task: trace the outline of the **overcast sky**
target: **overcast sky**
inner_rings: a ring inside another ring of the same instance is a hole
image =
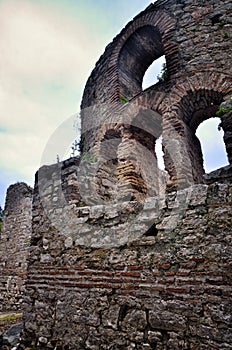
[[[44,150],[48,149],[47,144],[53,134],[57,135],[61,125],[75,137],[75,131],[73,127],[74,115],[78,112],[85,83],[99,57],[103,52],[105,47],[113,38],[134,16],[150,4],[151,0],[0,0],[0,128],[1,138],[0,161],[0,205],[3,206],[6,189],[9,185],[18,181],[23,181],[33,186],[35,172],[44,162]],[[211,146],[213,154],[212,162],[219,164],[226,157],[221,153],[215,156],[216,141],[208,126],[201,133],[207,137],[206,147],[210,153]],[[57,153],[62,158],[59,147],[63,146],[62,142],[51,150],[55,163]],[[66,144],[67,150],[61,151],[68,154],[70,145]],[[213,163],[209,169],[217,167]],[[157,73],[161,70],[158,64]]]

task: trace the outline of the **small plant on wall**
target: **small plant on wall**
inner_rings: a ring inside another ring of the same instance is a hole
[[[122,95],[119,97],[119,102],[122,103],[128,103],[129,102],[128,98]]]
[[[220,117],[232,110],[232,98],[231,98],[227,100],[221,104],[219,108],[216,112],[216,116],[219,117]]]
[[[96,163],[98,160],[97,156],[90,151],[85,151],[87,152],[84,152],[82,156],[82,160],[87,162],[90,163]]]
[[[169,75],[169,74],[166,63],[165,62],[162,66],[162,69],[160,75],[157,76],[158,80],[161,82],[166,81],[168,79]]]

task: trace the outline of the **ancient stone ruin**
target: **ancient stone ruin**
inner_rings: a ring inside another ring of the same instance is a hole
[[[89,78],[83,95],[81,117],[82,121],[81,156],[50,166],[44,166],[37,172],[33,197],[32,232],[23,310],[24,325],[21,348],[46,349],[87,349],[188,350],[231,349],[232,340],[231,321],[231,288],[232,164],[232,114],[231,110],[232,84],[231,65],[232,5],[230,0],[157,0],[131,21],[105,50]],[[229,165],[209,174],[205,174],[200,143],[195,134],[197,127],[205,120],[215,115],[220,115]],[[167,70],[163,80],[143,91],[142,79],[151,62],[165,55]],[[158,169],[155,144],[162,135],[166,175]]]
[[[32,189],[24,183],[17,183],[8,188],[7,192],[3,225],[0,240],[0,286],[1,290],[0,299],[0,311],[2,312],[22,310],[22,299],[24,291],[24,284],[26,276],[27,266],[27,260],[29,252],[29,248],[31,235],[32,199]]]

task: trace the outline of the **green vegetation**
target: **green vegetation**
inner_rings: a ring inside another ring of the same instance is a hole
[[[228,100],[221,104],[221,105],[217,111],[216,112],[216,116],[219,117],[220,117],[232,110],[232,98]]]
[[[19,318],[21,318],[22,314],[8,314],[10,315],[0,316],[0,322],[4,322],[13,321]]]
[[[106,257],[106,253],[104,249],[99,249],[96,251],[96,255],[100,260],[104,260]]]
[[[90,151],[85,151],[87,152],[84,152],[82,156],[82,160],[90,163],[96,163],[98,160],[97,156]]]
[[[88,205],[84,202],[82,201],[78,203],[78,207],[85,207]]]
[[[128,217],[128,221],[132,221],[135,220],[136,216],[136,214],[129,214]]]
[[[221,20],[219,24],[219,27],[223,28],[226,24],[227,23],[223,20]]]
[[[224,32],[223,38],[226,39],[228,39],[229,38],[229,34],[226,32]]]
[[[157,76],[157,77],[160,82],[166,81],[168,79],[169,75],[169,74],[166,63],[164,63],[162,67],[161,73],[162,74]]]
[[[120,104],[121,103],[128,103],[129,102],[128,98],[122,95],[119,97]]]
[[[148,89],[144,91],[146,95],[150,94],[153,90],[150,88],[148,88]]]

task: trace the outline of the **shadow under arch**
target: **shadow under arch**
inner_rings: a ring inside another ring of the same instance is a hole
[[[214,116],[221,103],[229,98],[232,94],[232,79],[230,75],[215,71],[209,70],[203,70],[203,71],[187,76],[172,87],[169,93],[162,103],[164,107],[163,118],[163,146],[165,167],[169,174],[170,180],[167,187],[168,192],[174,191],[178,188],[184,188],[199,183],[204,183],[204,175],[203,162],[200,142],[195,134],[197,128],[200,123],[209,118]],[[168,151],[173,149],[173,134],[170,130],[171,128],[175,135],[180,137],[179,147],[179,151],[171,157]],[[225,135],[231,134],[231,123],[225,122],[223,116],[222,125]],[[224,138],[225,144],[229,158],[230,145],[228,140]]]
[[[119,77],[121,88],[122,95],[126,96],[129,99],[141,92],[143,78],[146,71],[152,62],[164,55],[164,49],[161,34],[157,28],[151,25],[145,25],[145,26],[138,28],[128,39],[125,43],[120,53],[118,62],[119,66]]]
[[[176,20],[170,16],[167,12],[161,10],[151,13],[148,12],[139,18],[134,20],[133,23],[128,25],[122,33],[121,39],[116,49],[114,50],[113,57],[117,56],[118,82],[120,95],[125,97],[129,100],[142,92],[142,83],[145,73],[151,64],[157,59],[163,56],[165,56],[168,71],[170,78],[176,73],[178,72],[178,46],[172,42],[172,38],[176,23]]]
[[[97,104],[107,104],[111,106],[106,113],[108,118],[112,120],[111,116],[116,110],[120,115],[123,108],[122,103],[129,102],[142,95],[142,85],[143,77],[147,69],[154,60],[165,55],[170,78],[178,72],[178,47],[173,38],[177,20],[166,11],[162,9],[156,9],[151,4],[147,9],[138,16],[135,17],[107,47],[104,53],[97,63],[87,82],[83,96],[81,107],[82,134],[81,139],[81,154],[98,143],[103,133],[97,127],[93,132],[93,128],[89,127],[92,119],[99,119],[99,113],[94,111],[91,117],[85,110],[90,108],[94,109]],[[120,124],[120,118],[115,122]]]

